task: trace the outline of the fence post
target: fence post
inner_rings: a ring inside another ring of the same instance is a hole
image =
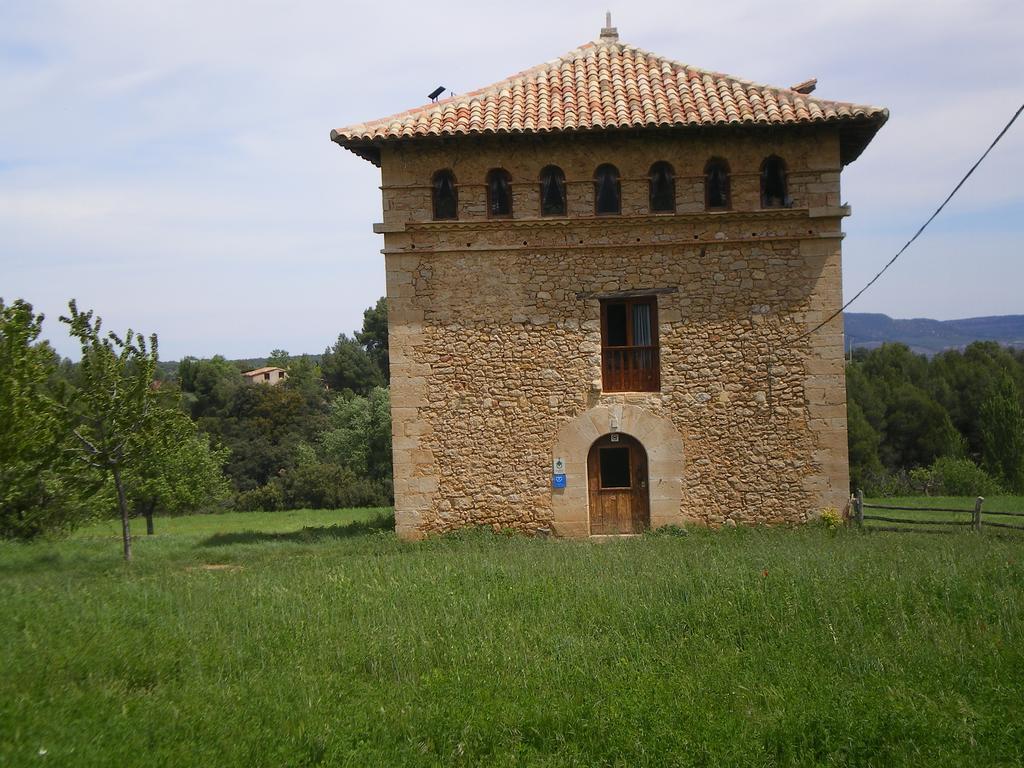
[[[973,530],[978,533],[981,533],[982,527],[982,507],[984,499],[983,497],[977,496],[973,516]]]
[[[863,491],[859,488],[856,493],[855,508],[855,516],[858,528],[859,529],[863,529],[863,510],[864,506],[863,497]]]

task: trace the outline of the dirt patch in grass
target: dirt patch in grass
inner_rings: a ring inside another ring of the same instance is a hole
[[[227,571],[231,572],[243,570],[244,566],[236,564],[223,564],[212,563],[196,566],[191,566],[185,569],[191,571]]]

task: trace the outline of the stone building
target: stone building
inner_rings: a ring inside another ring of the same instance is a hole
[[[598,40],[484,89],[447,98],[394,116],[332,131],[332,140],[381,168],[384,246],[389,310],[396,521],[398,533],[408,539],[475,523],[577,537],[629,533],[669,524],[779,523],[805,521],[827,506],[841,507],[849,496],[842,316],[811,332],[841,305],[841,221],[851,211],[840,198],[840,169],[858,157],[889,115],[885,109],[811,98],[814,80],[787,90],[687,66],[620,42],[609,22]]]
[[[242,375],[246,383],[251,384],[262,384],[272,386],[282,383],[287,379],[287,371],[279,367],[267,366],[243,372]]]

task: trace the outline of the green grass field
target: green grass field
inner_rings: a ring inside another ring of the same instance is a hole
[[[229,514],[157,521],[157,537],[138,537],[134,564],[121,563],[116,524],[101,524],[55,544],[0,544],[0,766],[527,766],[940,766],[1024,764],[1024,538],[867,534],[818,528],[696,531],[687,536],[652,535],[602,543],[532,539],[474,532],[412,544],[397,541],[378,511]]]

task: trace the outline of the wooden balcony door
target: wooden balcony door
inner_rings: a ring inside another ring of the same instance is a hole
[[[641,533],[649,527],[649,495],[647,457],[643,446],[632,437],[622,434],[604,435],[590,449],[588,460],[588,481],[591,535],[608,535]]]
[[[660,387],[660,356],[658,339],[657,301],[654,296],[603,300],[601,306],[602,340],[602,387],[605,392],[658,391]]]

